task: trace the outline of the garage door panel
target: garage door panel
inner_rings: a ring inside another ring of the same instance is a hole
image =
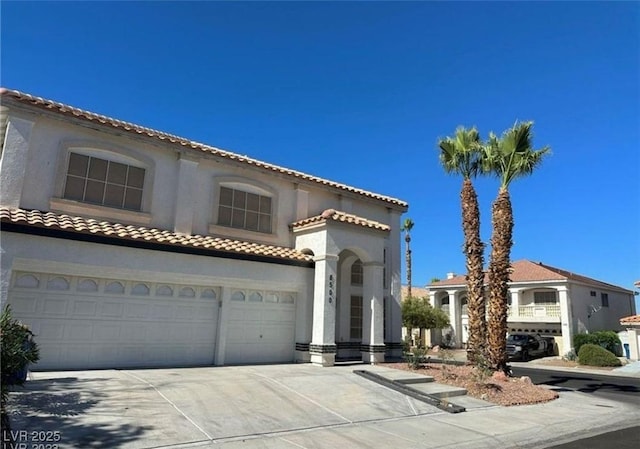
[[[116,342],[120,340],[120,334],[121,326],[117,324],[100,323],[95,325],[94,330],[94,338],[98,341],[105,341]]]
[[[173,307],[166,305],[155,305],[152,310],[151,319],[155,319],[168,320],[172,318],[173,311]]]
[[[64,339],[68,341],[74,341],[89,342],[93,340],[93,325],[81,323],[66,321],[64,325]]]
[[[187,306],[178,306],[176,315],[177,319],[192,319],[196,317],[196,316],[195,312],[196,308]]]
[[[35,320],[30,323],[30,326],[36,336],[36,340],[40,346],[42,341],[62,341],[64,338],[64,325],[59,322],[46,322],[44,323],[40,320]]]
[[[238,363],[266,363],[289,362],[294,359],[295,339],[295,307],[288,305],[254,302],[232,303],[229,315],[231,318],[228,324],[225,363],[231,364]]]
[[[45,299],[44,303],[43,312],[48,315],[52,315],[65,316],[67,312],[67,299]]]
[[[101,310],[99,314],[101,317],[110,318],[122,317],[123,315],[124,305],[121,303],[111,302],[110,301],[101,303]]]
[[[146,304],[125,304],[125,310],[124,317],[130,319],[146,319],[149,315],[149,311],[150,307]]]
[[[36,297],[30,296],[19,296],[17,295],[12,302],[12,311],[16,314],[27,315],[35,314],[37,310],[38,301]]]
[[[95,301],[79,300],[75,300],[73,306],[73,316],[80,316],[84,317],[89,316],[96,316],[97,305]]]

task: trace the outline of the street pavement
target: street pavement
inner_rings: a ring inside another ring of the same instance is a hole
[[[22,447],[32,447],[34,435],[59,448],[225,448],[395,448],[544,448],[635,426],[640,422],[640,404],[618,402],[604,397],[563,389],[559,391],[559,399],[543,404],[512,407],[503,407],[479,402],[470,404],[466,412],[453,414],[384,387],[354,374],[353,369],[370,369],[383,374],[392,368],[364,365],[323,368],[305,364],[293,365],[277,365],[136,370],[105,370],[32,373],[25,387],[12,393],[12,429]]]

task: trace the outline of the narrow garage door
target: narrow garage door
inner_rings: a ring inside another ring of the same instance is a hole
[[[214,288],[200,286],[130,281],[40,273],[14,273],[8,299],[15,316],[31,328],[40,348],[40,362],[32,369],[72,369],[203,365],[212,364],[214,358],[219,292]]]
[[[290,362],[294,360],[295,342],[295,299],[293,294],[266,292],[249,292],[237,291],[232,294],[230,306],[225,354],[225,364],[260,363],[269,363]]]

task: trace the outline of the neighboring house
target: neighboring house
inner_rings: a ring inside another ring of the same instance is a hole
[[[12,90],[1,90],[0,128],[2,151],[0,162],[0,214],[2,225],[2,304],[9,302],[16,317],[31,327],[42,352],[37,369],[72,369],[286,362],[310,362],[321,365],[333,365],[336,358],[357,358],[369,362],[383,361],[386,355],[401,356],[400,273],[400,216],[408,209],[406,202],[243,156],[179,137]]]
[[[620,330],[619,318],[635,314],[634,292],[626,289],[537,262],[522,260],[512,263],[509,287],[510,294],[509,303],[508,326],[509,332],[526,332],[555,337],[559,354],[564,354],[572,350],[574,334],[605,330]],[[446,279],[429,285],[431,304],[449,311],[452,326],[449,334],[453,346],[462,346],[467,340],[467,297],[465,276],[449,273]]]
[[[632,361],[640,361],[640,315],[632,315],[620,319],[620,323],[625,331],[619,333],[622,342],[625,350],[625,355]],[[636,281],[633,285],[637,288],[640,288],[640,281]]]
[[[403,326],[402,329],[402,338],[404,342],[409,336],[411,337],[411,343],[415,345],[420,342],[420,329],[413,329],[411,335],[409,329]],[[422,298],[424,297],[429,298],[429,292],[428,288],[412,286],[412,296]],[[402,285],[401,290],[401,300],[404,301],[408,296],[408,289],[407,285]],[[430,335],[426,331],[423,335],[423,339],[422,344],[426,346],[430,342],[423,340]]]
[[[627,331],[619,333],[624,348],[625,355],[632,361],[640,361],[640,315],[632,315],[620,319],[620,325]]]

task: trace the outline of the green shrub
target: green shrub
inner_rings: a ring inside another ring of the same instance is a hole
[[[414,347],[410,352],[406,353],[405,357],[408,365],[412,369],[416,369],[421,368],[425,360],[427,352],[427,349],[423,347]]]
[[[11,314],[10,306],[7,305],[0,316],[1,334],[1,364],[2,368],[1,381],[2,410],[4,413],[7,398],[9,385],[21,385],[24,381],[24,375],[29,364],[39,361],[39,351],[37,345],[33,339],[33,333],[23,324],[13,318]]]
[[[598,345],[586,343],[582,345],[578,354],[578,360],[581,365],[598,366],[621,366],[620,360],[611,352]]]
[[[585,344],[592,344],[600,346],[617,356],[622,356],[622,345],[615,331],[599,331],[589,334],[578,334],[574,336],[574,346],[576,353],[579,353],[581,347]]]

